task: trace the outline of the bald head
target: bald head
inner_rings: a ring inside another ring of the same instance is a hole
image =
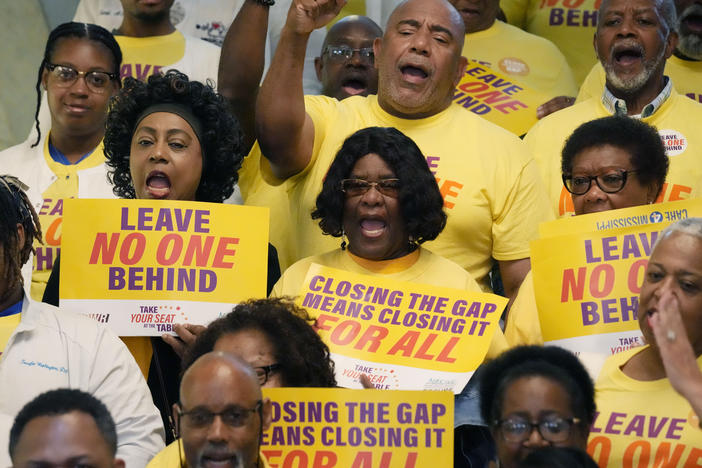
[[[174,409],[178,418],[180,433],[187,462],[190,468],[199,468],[214,463],[229,463],[229,466],[252,468],[258,466],[260,433],[270,425],[270,401],[262,399],[260,387],[255,373],[249,365],[235,356],[220,352],[211,352],[200,357],[184,373],[180,389],[180,403]]]
[[[326,35],[320,55],[315,60],[315,67],[318,78],[322,84],[322,94],[341,100],[353,95],[360,95],[364,96],[377,93],[377,71],[374,67],[373,44],[374,40],[382,36],[382,30],[376,23],[366,16],[351,15],[342,19],[332,26]]]
[[[205,383],[211,383],[219,387],[227,382],[235,382],[239,386],[248,387],[260,400],[261,392],[255,371],[244,361],[233,355],[221,352],[211,352],[200,357],[184,372],[180,387],[180,400],[185,404],[191,390],[200,386]]]
[[[377,37],[381,37],[383,32],[380,26],[368,17],[359,15],[350,15],[341,19],[332,26],[328,31],[325,37],[320,55],[323,55],[327,45],[332,44],[336,45],[336,41],[348,34],[348,31],[357,30],[372,41]]]
[[[446,17],[447,21],[445,25],[450,28],[453,34],[460,39],[460,45],[462,50],[465,29],[465,25],[461,15],[457,9],[447,0],[403,0],[393,11],[388,19],[386,27],[387,32],[390,25],[394,25],[398,20],[397,17],[403,17],[406,9],[411,7],[418,6],[426,8],[437,8],[444,9],[447,14]]]

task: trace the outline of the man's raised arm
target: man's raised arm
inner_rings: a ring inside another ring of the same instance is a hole
[[[255,0],[245,0],[229,28],[224,40],[220,57],[218,77],[218,92],[226,98],[240,123],[244,137],[244,144],[248,153],[255,140],[254,121],[254,114],[258,90],[264,67],[266,42],[268,26],[269,7]]]
[[[306,47],[310,34],[313,30],[326,25],[336,16],[346,2],[345,0],[294,0],[292,4],[272,61],[256,100],[255,130],[263,155],[269,160],[273,172],[276,177],[284,179],[302,171],[308,164],[312,156],[314,141],[314,126],[310,117],[306,114],[305,109],[302,80]]]

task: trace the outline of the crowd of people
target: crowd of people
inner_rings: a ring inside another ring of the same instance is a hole
[[[594,367],[585,349],[573,352],[545,343],[536,297],[541,294],[531,272],[530,242],[539,237],[539,225],[557,218],[698,198],[702,187],[702,34],[702,3],[698,0],[589,0],[583,1],[414,0],[382,2],[384,6],[354,0],[202,0],[190,2],[121,0],[81,0],[76,19],[51,31],[38,67],[34,124],[26,141],[0,154],[0,467],[74,466],[117,467],[268,467],[260,439],[271,424],[272,404],[262,387],[337,387],[336,365],[311,313],[294,302],[312,264],[371,277],[477,293],[498,293],[509,300],[482,364],[455,401],[454,467],[692,467],[702,463],[702,220],[693,216],[670,224],[657,236],[636,299],[642,345],[614,354]],[[70,267],[60,262],[63,201],[72,198],[170,200],[267,206],[270,216],[266,297],[251,297],[207,325],[178,324],[164,337],[118,337],[105,325],[60,306],[60,281],[72,282]],[[487,100],[527,89],[541,97],[540,105],[529,109],[536,123],[522,136],[455,101],[460,81],[478,65],[485,83],[506,77],[513,82]],[[374,388],[369,378],[361,374],[358,387]]]

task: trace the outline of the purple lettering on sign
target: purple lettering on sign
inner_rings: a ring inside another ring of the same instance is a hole
[[[619,256],[612,252],[616,252],[617,246],[612,244],[618,239],[615,235],[611,237],[606,237],[602,238],[603,252],[603,261],[610,261],[619,259]]]
[[[135,230],[135,225],[130,225],[128,219],[129,215],[129,211],[128,207],[122,207],[121,210],[121,220],[120,229],[123,230]]]
[[[617,312],[616,303],[616,299],[606,299],[602,301],[602,315],[604,323],[612,323],[620,321],[616,316],[611,316]]]
[[[209,233],[209,229],[208,227],[209,221],[209,217],[210,213],[209,210],[195,210],[195,221],[194,232],[201,233]]]
[[[589,263],[601,262],[602,261],[601,257],[595,257],[593,253],[592,244],[592,240],[588,239],[584,241],[584,242],[586,258],[586,262]]]
[[[151,208],[139,208],[138,213],[138,229],[141,230],[148,231],[152,230],[152,226],[146,223],[151,223],[152,219],[153,209]]]

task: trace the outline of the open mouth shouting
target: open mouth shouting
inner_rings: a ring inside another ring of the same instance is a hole
[[[360,221],[360,229],[363,236],[369,238],[373,239],[382,236],[385,231],[386,225],[387,225],[385,219],[378,217],[372,218],[362,218]]]
[[[169,197],[171,190],[171,183],[169,177],[164,172],[158,171],[151,171],[146,179],[146,191],[150,198],[162,199]]]
[[[641,45],[632,41],[628,41],[617,45],[612,49],[611,57],[614,64],[620,67],[627,68],[643,63],[645,52]]]
[[[406,63],[401,65],[400,65],[399,69],[405,82],[416,84],[423,84],[429,77],[431,73],[429,69],[425,64],[415,63]]]
[[[702,6],[698,5],[693,5],[693,6],[685,10],[680,20],[681,32],[689,32],[702,37]]]
[[[342,91],[349,96],[359,95],[364,94],[364,95],[368,94],[369,80],[365,73],[362,73],[357,71],[353,71],[342,77],[341,86]]]
[[[205,451],[201,457],[201,466],[204,468],[239,468],[244,466],[243,461],[236,452],[220,451]]]

